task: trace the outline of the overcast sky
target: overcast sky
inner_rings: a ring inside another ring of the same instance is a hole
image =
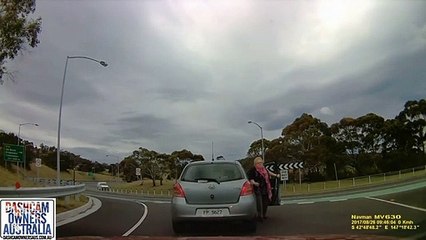
[[[8,63],[9,70],[15,72],[15,82],[7,81],[0,87],[0,129],[17,134],[19,124],[29,122],[39,123],[39,127],[27,125],[21,127],[21,138],[56,147],[60,93],[66,57],[82,55],[106,61],[109,65],[105,68],[93,61],[82,59],[70,59],[68,64],[62,113],[61,148],[91,160],[102,162],[115,162],[116,158],[106,158],[107,153],[123,158],[141,146],[164,154],[185,148],[210,160],[213,141],[215,156],[222,155],[228,159],[244,158],[251,143],[260,138],[260,129],[247,121],[252,120],[263,126],[265,139],[273,139],[279,137],[283,128],[291,123],[303,113],[309,113],[330,125],[345,117],[358,117],[373,112],[387,119],[395,117],[402,109],[405,101],[426,98],[426,1],[283,1],[160,1],[89,0],[85,1],[37,0],[35,17],[42,16],[42,29],[39,47],[25,51],[23,55]]]

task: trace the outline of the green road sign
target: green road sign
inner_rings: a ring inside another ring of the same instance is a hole
[[[24,160],[24,146],[22,145],[16,145],[8,144],[4,144],[4,159],[5,161],[14,162],[23,162]]]

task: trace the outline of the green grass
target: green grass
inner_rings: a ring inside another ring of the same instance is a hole
[[[392,183],[401,182],[413,179],[419,178],[426,177],[426,171],[423,167],[423,169],[417,169],[417,171],[408,170],[399,172],[395,172],[361,177],[351,178],[331,181],[311,183],[287,183],[285,189],[284,188],[282,182],[280,187],[281,195],[287,196],[320,193],[358,188],[362,188]]]
[[[311,194],[345,190],[357,188],[362,188],[398,182],[401,182],[417,178],[426,177],[426,170],[423,168],[415,171],[409,170],[397,172],[361,177],[345,179],[342,179],[338,181],[332,181],[309,183],[287,183],[285,190],[281,181],[280,186],[281,196],[285,196],[306,195]],[[110,185],[113,191],[118,192],[149,195],[167,195],[172,193],[173,189],[174,180],[164,180],[162,187],[157,179],[156,184],[154,188],[151,179],[144,179],[143,184],[142,181],[137,181],[129,183],[122,183],[112,182]]]
[[[280,184],[281,196],[305,195],[319,193],[323,193],[358,188],[362,188],[384,184],[406,181],[412,179],[426,177],[426,171],[424,167],[413,171],[412,169],[389,173],[360,177],[344,179],[337,181],[332,181],[309,183],[286,183],[286,188],[284,189],[282,182]],[[94,174],[94,176],[90,176],[85,172],[76,171],[76,181],[104,181],[108,182],[112,189],[116,192],[136,193],[147,195],[167,195],[172,193],[173,189],[174,180],[163,180],[163,185],[160,185],[160,181],[157,179],[155,188],[151,179],[147,179],[136,181],[130,183],[118,182],[116,177],[111,176],[106,173],[102,174]],[[18,178],[17,173],[12,173],[1,167],[0,168],[0,186],[14,186]],[[47,167],[43,165],[39,170],[39,177],[56,179],[56,170]],[[67,172],[61,172],[61,179],[66,180],[73,180],[72,170]],[[36,185],[32,182],[26,181],[20,178],[21,187],[31,187]],[[32,166],[32,170],[27,172],[27,176],[37,177],[37,171],[35,166]]]
[[[148,195],[168,195],[172,193],[173,187],[173,186],[175,182],[174,180],[163,180],[163,185],[160,185],[160,181],[156,179],[156,186],[153,186],[153,181],[150,179],[144,179],[142,182],[141,180],[128,183],[123,183],[111,182],[109,183],[111,188],[114,192],[133,193],[143,194]]]
[[[23,179],[22,175],[18,175],[16,172],[16,168],[12,168],[12,172],[6,169],[7,168],[0,167],[0,187],[15,187],[15,184],[18,180],[22,187],[33,187],[38,186],[34,182],[25,180]],[[80,194],[77,199],[75,195],[68,198],[69,199],[63,198],[57,198],[57,213],[65,212],[65,211],[73,209],[82,206],[88,202],[88,197]],[[39,169],[40,177],[51,178],[56,178],[56,171],[45,166],[43,166]],[[31,171],[27,171],[27,176],[31,176],[34,171],[36,177],[36,170]],[[70,177],[65,172],[64,177]],[[63,178],[61,179],[67,179]]]
[[[43,165],[39,168],[35,167],[35,164],[31,164],[31,170],[26,170],[25,173],[26,179],[24,179],[24,172],[22,168],[20,168],[20,174],[16,173],[16,166],[12,166],[12,172],[0,166],[0,187],[14,187],[18,180],[22,187],[35,187],[38,185],[34,182],[27,179],[38,177],[46,179],[56,179],[57,175],[56,170]],[[75,171],[75,177],[76,181],[112,181],[117,179],[107,173],[95,173],[93,176],[89,176],[87,172]],[[73,180],[73,170],[69,170],[65,172],[61,172],[61,180]]]
[[[77,198],[74,194],[74,196],[70,196],[69,199],[61,198],[57,198],[56,205],[56,209],[57,213],[60,213],[77,208],[86,204],[89,200],[88,196],[80,195]]]
[[[35,184],[29,181],[27,181],[23,180],[23,178],[15,172],[12,172],[3,167],[0,167],[0,187],[15,187],[15,183],[18,181],[21,185],[22,187],[35,186]],[[15,167],[13,170],[16,171]]]
[[[44,165],[42,165],[38,170],[34,163],[31,166],[31,170],[26,172],[26,176],[36,178],[37,176],[37,170],[39,178],[56,179],[57,175],[56,169],[52,169]],[[114,177],[106,173],[96,173],[92,175],[94,176],[89,176],[87,172],[75,171],[75,177],[76,181],[111,181],[115,178]],[[73,170],[69,170],[65,172],[61,172],[61,180],[73,180]]]

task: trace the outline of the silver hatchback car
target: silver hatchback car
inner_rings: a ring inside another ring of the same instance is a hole
[[[256,217],[257,213],[256,206],[256,201],[253,189],[242,167],[239,162],[221,161],[201,161],[190,163],[184,168],[180,177],[174,187],[174,192],[171,203],[172,219],[172,225],[175,233],[179,233],[185,230],[186,224],[190,222],[211,221],[222,221],[226,220],[235,221],[240,221],[246,223],[245,228],[252,232],[256,232]]]

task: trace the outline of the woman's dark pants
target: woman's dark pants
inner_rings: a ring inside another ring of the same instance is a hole
[[[266,214],[269,203],[269,200],[267,195],[263,195],[259,193],[256,193],[256,200],[257,206],[258,218],[266,218]]]

